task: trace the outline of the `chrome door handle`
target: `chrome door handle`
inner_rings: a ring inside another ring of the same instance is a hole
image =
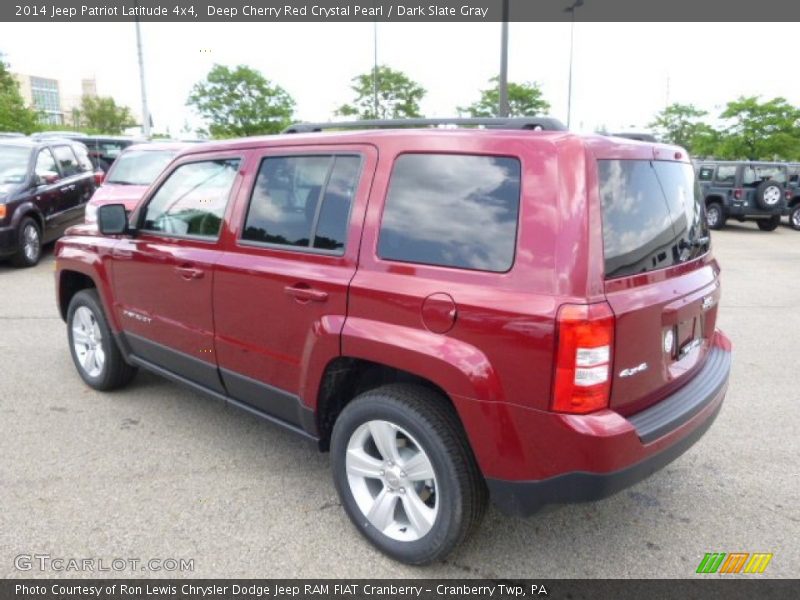
[[[186,280],[190,280],[199,279],[205,275],[203,270],[191,267],[180,267],[175,267],[175,272],[181,277]]]
[[[287,286],[284,288],[286,293],[292,296],[299,302],[307,302],[311,301],[316,302],[325,302],[328,298],[328,293],[323,291],[314,289],[300,284],[292,286]]]

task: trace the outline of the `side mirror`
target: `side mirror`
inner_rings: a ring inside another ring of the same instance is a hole
[[[129,231],[127,215],[124,204],[107,204],[99,207],[97,213],[97,222],[98,230],[104,235],[122,235]]]
[[[55,183],[60,179],[57,173],[48,172],[41,175],[37,176],[37,184],[41,186],[42,185],[51,185]]]

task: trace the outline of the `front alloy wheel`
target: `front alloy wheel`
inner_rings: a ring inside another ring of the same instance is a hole
[[[382,420],[373,420],[360,425],[351,436],[347,447],[346,468],[350,490],[360,510],[374,527],[389,538],[400,541],[415,541],[424,537],[430,530],[436,519],[439,507],[436,491],[436,477],[430,459],[417,440],[397,424]]]
[[[78,365],[90,378],[97,378],[102,374],[105,363],[105,354],[102,343],[103,337],[96,317],[87,306],[79,306],[73,315],[72,330],[73,347]]]
[[[126,363],[109,328],[96,289],[84,289],[75,294],[70,302],[67,313],[67,328],[70,352],[79,375],[92,388],[100,390],[110,390],[122,387],[132,379],[136,372],[135,368]]]

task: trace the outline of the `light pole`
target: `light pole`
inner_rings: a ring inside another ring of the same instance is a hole
[[[572,5],[564,9],[564,12],[569,12],[571,16],[570,35],[569,73],[568,79],[567,118],[567,128],[570,128],[571,116],[572,92],[573,66],[574,36],[575,14],[576,9],[584,5],[584,0],[575,0]]]
[[[140,23],[137,10],[137,15],[135,18],[135,26],[137,46],[137,52],[139,69],[142,110],[142,132],[145,137],[149,137],[151,132],[150,123],[150,114],[148,109],[145,82],[144,66],[141,35],[140,28]],[[137,0],[136,4],[137,8],[139,4]]]
[[[501,117],[508,117],[509,111],[508,86],[508,53],[509,13],[509,0],[503,0],[502,15],[501,44],[501,58],[499,84],[499,98],[498,115]]]

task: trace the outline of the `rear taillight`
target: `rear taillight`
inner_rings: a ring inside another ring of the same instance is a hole
[[[587,305],[562,305],[557,314],[556,360],[552,404],[553,411],[581,414],[592,412],[608,407],[610,394],[613,341],[615,321],[613,313],[607,302]]]
[[[733,194],[735,199],[741,199],[743,194],[743,190],[740,188],[738,188],[733,190]]]
[[[101,170],[98,170],[94,172],[94,178],[96,185],[100,185],[104,182],[106,173]]]

